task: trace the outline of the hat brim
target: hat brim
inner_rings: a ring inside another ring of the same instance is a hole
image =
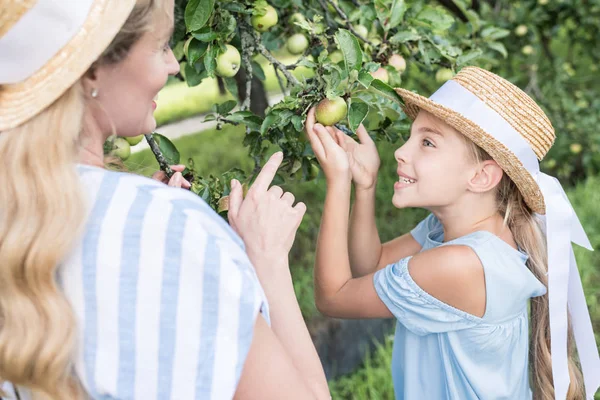
[[[439,118],[463,134],[488,153],[500,166],[515,184],[523,196],[526,203],[532,211],[541,214],[545,214],[545,205],[543,195],[540,188],[534,179],[521,162],[509,149],[479,126],[462,115],[423,96],[402,88],[395,88],[396,92],[401,96],[405,103],[403,107],[408,117],[414,120],[420,110],[424,110]]]
[[[4,131],[18,126],[30,119],[46,108],[56,100],[84,74],[110,44],[127,19],[135,5],[135,0],[95,0],[84,23],[78,32],[55,56],[33,75],[25,80],[16,84],[0,85],[0,131]]]

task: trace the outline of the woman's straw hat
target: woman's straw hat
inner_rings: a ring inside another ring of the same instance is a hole
[[[135,4],[135,0],[78,0],[74,2],[66,2],[62,0],[4,0],[0,14],[0,132],[16,127],[30,119],[46,108],[57,99],[83,75],[109,45],[119,31],[131,12]]]
[[[538,105],[523,91],[508,81],[488,71],[475,67],[465,67],[451,80],[474,95],[489,108],[501,116],[530,146],[538,160],[542,160],[554,142],[555,136],[554,129],[549,119]],[[465,116],[449,107],[405,89],[397,88],[396,92],[405,100],[404,110],[411,119],[415,119],[420,109],[431,113],[459,131],[487,152],[503,169],[519,189],[529,207],[536,213],[545,214],[544,198],[535,178],[524,166],[520,158],[486,129]]]

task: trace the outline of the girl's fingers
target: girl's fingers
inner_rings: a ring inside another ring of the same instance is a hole
[[[184,171],[186,167],[185,165],[178,164],[176,165],[171,165],[170,167],[173,171],[178,172],[182,172]]]
[[[168,186],[174,187],[181,188],[183,184],[183,177],[181,173],[182,172],[176,172],[171,178],[168,183]]]
[[[374,144],[373,140],[372,139],[364,127],[363,124],[360,124],[356,132],[361,144],[364,144],[369,143]]]
[[[336,130],[334,133],[337,140],[337,142],[346,152],[347,150],[347,139],[346,141],[347,136],[341,131],[340,130]]]
[[[158,170],[160,171],[155,172],[151,177],[153,179],[164,183],[168,183],[168,181],[166,179],[166,174],[162,171]]]
[[[336,142],[334,140],[331,136],[328,130],[321,124],[318,123],[314,125],[314,130],[321,142],[325,151],[325,156],[327,156],[327,150],[337,146]]]
[[[315,109],[314,107],[309,110],[306,121],[305,126],[305,130],[314,153],[319,158],[325,158],[325,152],[322,144],[319,138],[316,134],[314,129],[315,113]]]

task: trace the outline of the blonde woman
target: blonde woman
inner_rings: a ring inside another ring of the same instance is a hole
[[[555,140],[552,124],[537,104],[515,85],[488,71],[468,66],[428,98],[401,88],[395,89],[404,100],[406,113],[413,121],[409,138],[395,153],[398,181],[394,184],[392,202],[397,208],[420,207],[432,213],[410,232],[382,245],[375,224],[375,185],[380,162],[375,145],[363,127],[358,129],[360,144],[334,128],[314,123],[314,109],[309,114],[306,128],[312,146],[324,170],[328,187],[317,250],[315,272],[317,307],[327,315],[345,318],[395,317],[397,321],[391,370],[397,400],[435,399],[502,399],[573,400],[592,399],[600,383],[600,359],[570,242],[592,248],[558,180],[540,172],[539,163]],[[353,182],[356,196],[349,221],[350,191]]]
[[[169,77],[179,71],[169,43],[173,26],[173,0],[82,0],[74,1],[3,1],[0,22],[0,177],[0,379],[3,399],[232,399],[329,399],[326,379],[294,296],[287,257],[306,207],[277,187],[268,188],[281,160],[280,152],[272,157],[243,201],[239,183],[233,187],[230,216],[238,235],[201,200],[188,191],[139,176],[104,170],[102,145],[109,135],[133,136],[154,130],[154,99]],[[169,183],[173,186],[187,186],[179,173]]]

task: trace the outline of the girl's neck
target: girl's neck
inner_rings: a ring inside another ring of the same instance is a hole
[[[450,241],[477,231],[488,231],[498,236],[502,237],[506,236],[508,229],[504,224],[503,218],[498,211],[494,203],[486,206],[480,203],[478,207],[472,206],[467,207],[461,206],[453,206],[431,210],[440,221],[444,230],[444,241]]]

